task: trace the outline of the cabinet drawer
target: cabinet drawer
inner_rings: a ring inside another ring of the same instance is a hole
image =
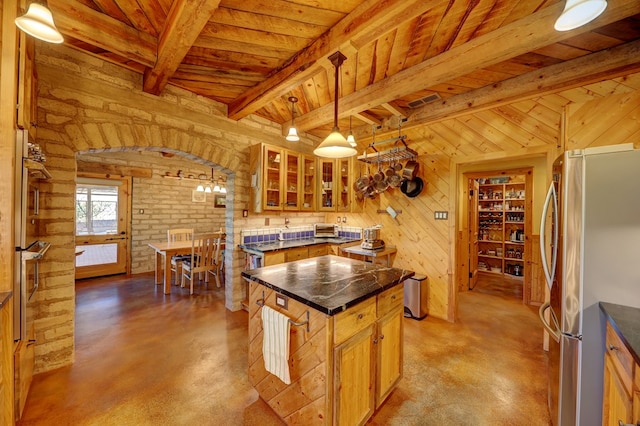
[[[297,247],[299,248],[294,248],[286,250],[286,252],[285,256],[286,262],[289,262],[308,258],[309,251],[307,247]]]
[[[344,311],[339,313],[334,316],[334,343],[338,345],[376,320],[376,298],[372,297]]]
[[[402,283],[384,291],[377,296],[377,314],[379,318],[394,309],[403,304],[404,291],[404,286]]]
[[[277,264],[280,264],[285,262],[285,252],[283,251],[275,251],[273,252],[265,253],[264,258],[264,266],[269,266]]]
[[[328,245],[326,244],[319,244],[321,245],[310,246],[308,249],[308,256],[309,258],[327,255],[329,252]]]
[[[606,335],[606,351],[610,354],[616,371],[628,395],[632,395],[632,388],[634,369],[634,362],[632,357],[618,335],[609,322],[607,322]]]

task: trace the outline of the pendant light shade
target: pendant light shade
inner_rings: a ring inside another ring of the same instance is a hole
[[[332,130],[328,137],[314,150],[314,154],[319,157],[336,158],[343,158],[355,155],[357,151],[345,138],[340,132],[338,125],[338,102],[339,68],[346,58],[342,53],[338,51],[330,56],[328,58],[335,67],[335,87],[334,118],[334,125]]]
[[[291,104],[291,113],[292,117],[291,124],[288,135],[286,136],[286,140],[289,141],[296,142],[300,140],[299,136],[298,135],[296,127],[295,129],[294,119],[295,113],[294,106],[296,102],[297,104],[298,98],[293,96],[292,96],[288,98],[288,99]]]
[[[30,35],[46,42],[58,44],[63,42],[64,40],[62,36],[55,26],[51,12],[45,6],[35,3],[30,4],[26,13],[22,16],[15,19],[15,23],[18,28]]]
[[[349,120],[349,134],[348,134],[346,139],[349,144],[353,147],[355,148],[357,145],[355,138],[352,132],[352,118],[350,115]]]
[[[577,28],[590,22],[603,13],[607,6],[607,0],[566,0],[565,8],[560,16],[556,21],[554,27],[558,31],[568,31]]]

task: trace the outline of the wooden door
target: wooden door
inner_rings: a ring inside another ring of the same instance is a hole
[[[300,210],[301,204],[302,188],[299,187],[300,183],[301,166],[300,155],[292,151],[284,150],[284,157],[283,174],[285,178],[283,184],[284,202],[283,209],[286,210],[296,211]]]
[[[130,219],[130,207],[131,177],[109,178],[84,175],[78,177],[76,188],[76,251],[83,253],[76,256],[76,279],[88,278],[108,275],[130,273]]]
[[[403,371],[403,317],[403,311],[400,307],[377,321],[377,334],[374,340],[377,344],[376,350],[377,354],[376,377],[376,409],[381,405],[402,377]]]
[[[335,348],[335,365],[334,396],[335,405],[334,424],[348,426],[364,424],[374,411],[374,391],[375,382],[374,378],[375,368],[374,348],[372,343],[376,329],[376,324],[371,324],[340,345]]]
[[[469,255],[468,288],[470,289],[474,288],[477,283],[478,267],[478,252],[479,248],[478,239],[478,197],[479,185],[477,180],[473,179],[469,179],[469,207],[468,212],[469,222],[469,226],[467,234],[469,239],[467,246],[469,251]]]
[[[604,384],[603,401],[603,426],[618,426],[620,423],[625,424],[630,424],[632,420],[631,416],[632,412],[632,400],[627,394],[625,389],[618,376],[615,370],[614,364],[610,355],[605,354]]]
[[[265,211],[279,211],[283,210],[284,198],[283,188],[284,184],[283,165],[284,160],[283,155],[283,150],[279,148],[264,145],[263,149],[263,165],[262,202],[264,203],[262,207]]]
[[[317,211],[336,211],[336,200],[335,193],[338,186],[336,180],[336,160],[321,158],[317,160],[319,165],[318,170],[318,201]]]

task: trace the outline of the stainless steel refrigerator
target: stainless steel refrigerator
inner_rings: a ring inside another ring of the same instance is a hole
[[[541,223],[540,238],[541,254],[545,278],[550,289],[550,301],[540,308],[540,317],[550,336],[549,355],[549,406],[552,420],[555,425],[574,426],[602,425],[602,406],[605,339],[605,319],[597,304],[601,301],[640,308],[640,150],[634,150],[630,144],[566,151],[553,165],[553,180],[546,199]]]

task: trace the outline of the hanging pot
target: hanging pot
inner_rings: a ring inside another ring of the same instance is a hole
[[[403,181],[401,185],[401,190],[408,198],[413,198],[419,195],[423,189],[424,183],[420,177],[415,177],[414,179],[408,180]]]
[[[413,160],[409,160],[405,165],[402,172],[402,176],[404,179],[411,180],[415,177],[417,173],[419,168],[419,164],[417,161]]]

